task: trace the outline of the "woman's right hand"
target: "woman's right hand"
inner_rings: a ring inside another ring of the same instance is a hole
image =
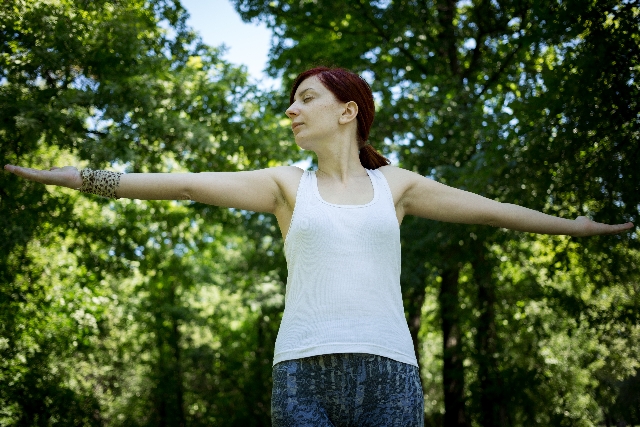
[[[53,167],[48,170],[41,170],[16,166],[8,164],[4,166],[5,170],[23,178],[33,181],[48,185],[55,185],[62,186],[74,189],[79,189],[82,185],[82,179],[79,170],[72,166],[66,166],[61,168]]]

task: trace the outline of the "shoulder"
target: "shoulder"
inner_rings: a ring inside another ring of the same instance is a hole
[[[424,177],[414,172],[398,167],[390,165],[386,165],[381,167],[377,169],[383,174],[391,186],[392,183],[396,185],[412,185],[418,180]]]
[[[272,176],[278,183],[285,184],[297,184],[301,177],[305,171],[299,167],[293,166],[281,166],[269,168],[264,170]]]
[[[405,169],[390,165],[384,166],[377,169],[383,174],[391,190],[395,204],[404,203],[406,197],[410,190],[420,183],[425,178],[414,172]]]

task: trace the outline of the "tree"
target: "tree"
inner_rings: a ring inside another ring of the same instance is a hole
[[[500,200],[563,215],[585,213],[605,222],[637,219],[638,207],[634,154],[638,146],[637,88],[638,16],[637,1],[582,2],[440,1],[431,3],[405,0],[384,2],[292,1],[236,0],[236,8],[246,20],[260,19],[273,29],[275,38],[271,53],[270,72],[287,83],[301,70],[317,64],[337,65],[359,71],[370,81],[379,107],[371,135],[375,145],[385,141],[385,148],[402,166],[454,186]],[[521,347],[510,347],[508,321],[515,308],[500,301],[533,302],[541,296],[568,318],[581,319],[581,309],[595,303],[589,297],[579,305],[575,293],[542,286],[544,281],[532,280],[527,283],[536,291],[525,301],[507,292],[510,278],[499,271],[510,256],[518,258],[536,245],[536,238],[479,227],[455,226],[411,219],[405,222],[403,262],[405,305],[414,340],[420,335],[423,301],[430,305],[426,285],[439,286],[440,327],[442,332],[444,425],[562,424],[575,417],[586,423],[597,423],[610,409],[601,401],[602,413],[588,412],[554,399],[554,378],[544,377],[542,365],[519,367],[510,362],[536,349],[536,343],[552,338],[557,332],[526,338]],[[588,283],[575,281],[575,289],[595,287],[606,293],[637,281],[637,276],[623,264],[637,265],[637,235],[573,242],[567,246],[551,240],[558,250],[549,268],[561,271],[578,252],[590,254],[581,261],[599,271]],[[632,291],[625,291],[624,309],[603,308],[605,314],[637,312],[638,302]],[[576,385],[561,391],[563,402],[584,391]],[[608,322],[598,315],[587,322],[595,328]],[[612,324],[622,327],[628,321],[619,315]],[[609,114],[622,108],[626,112],[609,121]],[[612,262],[604,266],[593,261],[604,257]],[[428,414],[428,421],[436,423],[439,414]],[[420,246],[421,250],[406,249],[406,244]],[[605,51],[616,52],[615,57],[601,55]],[[588,345],[582,341],[583,354],[588,354]],[[631,331],[624,341],[632,346]],[[560,280],[555,274],[545,280]]]
[[[281,241],[267,238],[273,231],[272,219],[195,204],[115,202],[24,182],[4,174],[1,183],[0,330],[0,403],[2,424],[115,424],[125,421],[133,425],[209,425],[230,412],[222,404],[246,390],[260,390],[255,409],[237,414],[236,423],[263,422],[269,413],[263,402],[268,398],[268,349],[259,343],[273,335],[275,326],[266,317],[277,319],[281,304],[270,300],[279,290],[282,263],[273,260]],[[60,2],[11,2],[0,5],[2,63],[0,67],[0,145],[5,162],[37,167],[66,163],[133,171],[229,171],[272,166],[296,155],[282,137],[285,128],[273,112],[271,96],[247,84],[246,72],[220,59],[221,50],[203,45],[185,24],[187,14],[177,1],[91,2],[69,0]],[[215,371],[204,384],[194,373],[208,356],[221,354],[211,349],[257,330],[263,335],[251,337],[244,347],[222,351],[224,362],[252,363],[253,368],[239,385],[229,378],[230,369]],[[206,310],[192,303],[207,282],[220,289],[234,316],[218,316],[222,324],[213,324],[204,318]],[[251,293],[261,303],[238,318],[239,291],[224,275],[256,279],[267,288]],[[238,259],[221,269],[225,257],[246,251],[254,258],[251,275]],[[194,336],[215,332],[219,336],[206,343],[194,343]],[[228,388],[210,393],[223,381]],[[206,260],[206,254],[222,260]],[[232,325],[244,321],[242,329]]]

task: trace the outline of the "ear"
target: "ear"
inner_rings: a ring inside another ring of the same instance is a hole
[[[344,104],[344,109],[339,119],[339,124],[346,124],[355,120],[358,113],[358,105],[354,101],[350,101]]]

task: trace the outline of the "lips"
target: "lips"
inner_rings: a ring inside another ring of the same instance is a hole
[[[294,130],[299,126],[303,124],[304,123],[297,122],[299,123],[292,123],[291,127],[292,129],[293,130]]]

